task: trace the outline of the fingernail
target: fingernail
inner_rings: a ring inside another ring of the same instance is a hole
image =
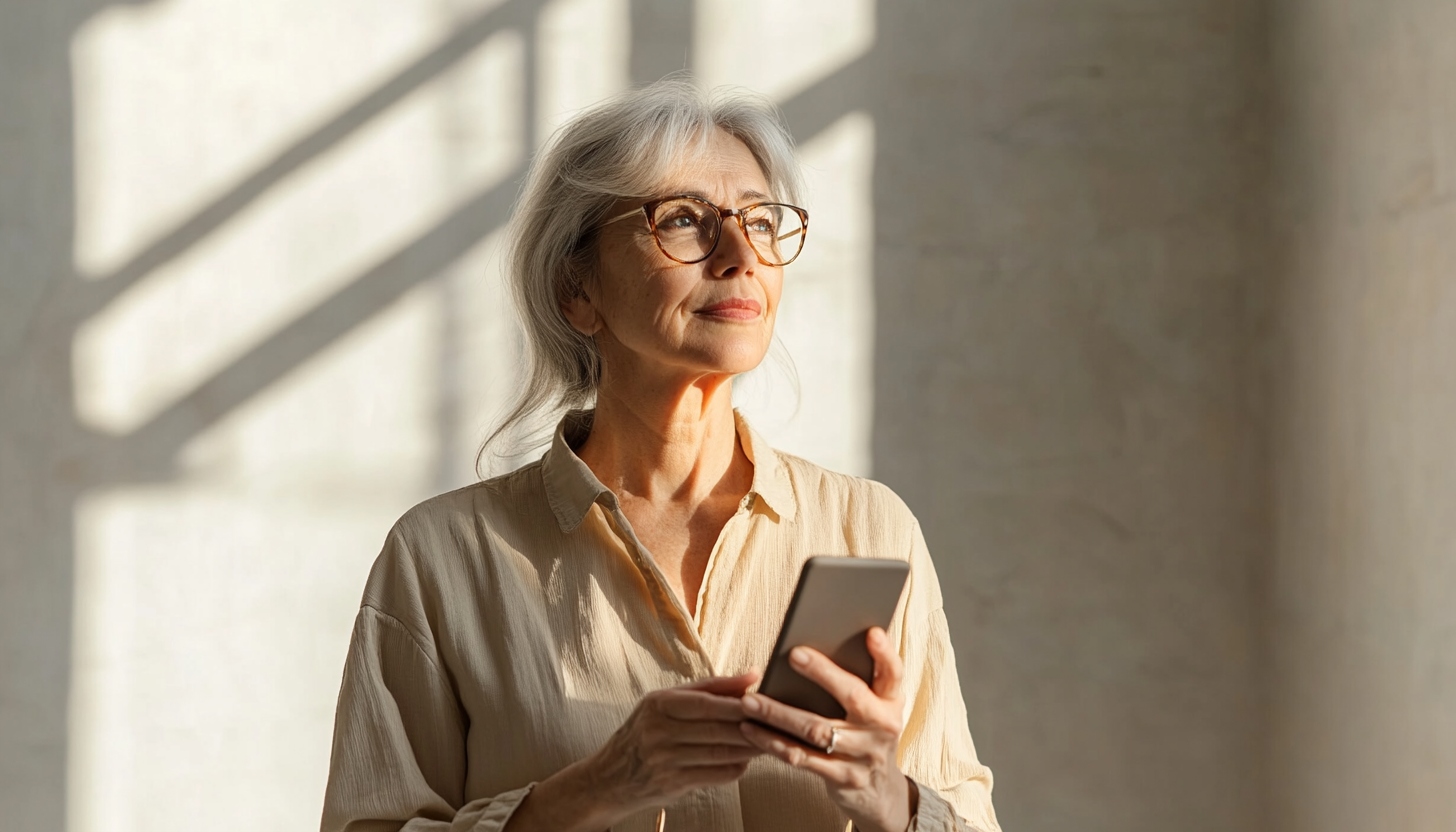
[[[808,664],[809,660],[808,652],[802,648],[794,648],[790,654],[790,660],[793,665],[802,667]]]
[[[758,714],[762,709],[762,705],[758,701],[756,695],[748,695],[743,697],[742,704],[745,712],[751,714]]]

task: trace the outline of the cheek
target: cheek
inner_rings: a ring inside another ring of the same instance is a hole
[[[620,281],[628,275],[617,274],[618,282],[602,304],[603,316],[617,334],[630,340],[667,338],[671,339],[683,330],[692,317],[689,288],[674,280],[670,274],[649,273],[632,276],[631,281]]]
[[[639,332],[658,328],[667,311],[666,287],[661,279],[632,246],[621,246],[615,251],[609,251],[599,265],[597,285],[599,294],[596,305],[610,328],[619,333]]]
[[[783,285],[782,274],[767,278],[762,281],[763,288],[765,293],[770,320],[776,319],[776,314],[781,298]]]
[[[642,317],[650,317],[652,327],[656,330],[665,333],[674,333],[680,331],[693,317],[691,310],[691,293],[677,281],[660,276],[653,276],[645,279],[650,282],[645,285],[637,300]]]

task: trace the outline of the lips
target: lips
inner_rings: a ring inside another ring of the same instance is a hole
[[[731,298],[710,305],[697,310],[697,314],[729,320],[753,320],[760,316],[762,309],[761,305],[758,301],[747,298]]]

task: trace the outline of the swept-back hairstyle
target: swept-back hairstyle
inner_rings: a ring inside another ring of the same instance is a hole
[[[680,75],[618,95],[581,113],[557,132],[533,160],[511,221],[506,262],[507,277],[525,336],[527,375],[511,408],[488,436],[477,458],[478,468],[486,452],[511,436],[521,451],[538,443],[553,417],[566,409],[593,405],[601,375],[600,357],[593,340],[572,328],[561,311],[562,303],[577,294],[595,267],[597,228],[618,200],[658,197],[669,170],[676,164],[704,153],[715,130],[722,130],[743,142],[754,155],[775,198],[798,203],[803,185],[791,138],[776,108],[762,96],[734,89],[706,93]]]

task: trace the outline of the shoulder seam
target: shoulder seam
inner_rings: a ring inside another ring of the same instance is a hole
[[[434,670],[443,677],[443,673],[431,651],[426,650],[420,637],[406,624],[400,619],[381,608],[371,603],[365,603],[361,605],[361,610],[369,610],[401,629],[407,634],[414,645],[426,659]]]
[[[459,713],[460,702],[453,686],[434,656],[422,644],[419,638],[408,625],[393,615],[374,605],[366,603],[361,605],[361,610],[368,610],[377,615],[380,619],[397,627],[409,637],[410,641],[425,659],[444,688],[450,692],[455,701],[456,708],[453,713],[458,728],[464,731],[464,724]]]

